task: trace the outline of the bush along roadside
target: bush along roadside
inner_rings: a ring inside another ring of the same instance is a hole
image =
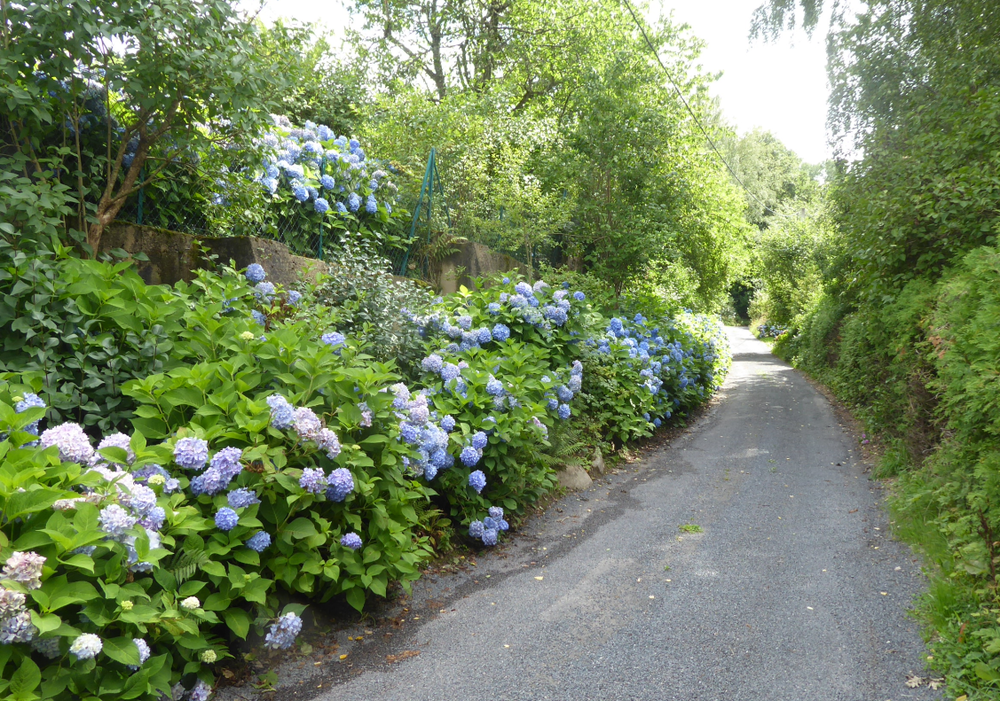
[[[407,587],[446,538],[449,518],[483,545],[494,545],[525,508],[553,488],[552,443],[566,431],[619,443],[642,436],[708,398],[724,377],[729,360],[721,326],[705,317],[685,313],[676,319],[607,318],[588,304],[584,293],[506,280],[440,299],[413,320],[424,340],[423,360],[404,368],[376,361],[362,342],[318,323],[322,311],[311,292],[285,292],[266,281],[265,270],[253,265],[245,272],[201,273],[183,292],[168,341],[183,351],[150,375],[125,381],[121,396],[134,408],[128,433],[84,427],[49,412],[38,373],[0,375],[0,559],[0,692],[13,699],[208,699],[214,686],[214,665],[230,656],[233,642],[257,632],[267,648],[291,648],[300,630],[304,603],[342,596],[359,611],[371,595],[385,597],[393,584]]]

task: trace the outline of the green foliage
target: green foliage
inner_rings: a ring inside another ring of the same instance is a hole
[[[175,346],[188,305],[185,297],[164,286],[146,286],[128,261],[114,264],[72,258],[14,253],[0,271],[0,335],[3,339],[3,358],[0,370],[21,374],[48,403],[53,420],[71,420],[104,432],[126,425],[135,406],[120,392],[126,381],[160,371],[178,353]]]
[[[423,343],[410,319],[411,315],[423,313],[432,303],[431,289],[421,282],[393,277],[388,262],[373,251],[371,246],[361,245],[334,250],[326,260],[329,270],[310,285],[307,294],[312,304],[303,305],[297,316],[310,321],[315,329],[336,330],[352,336],[375,359],[385,363],[394,359],[401,368],[408,368],[422,357]]]
[[[156,0],[152,2],[40,3],[5,5],[0,70],[7,78],[0,94],[8,108],[3,124],[4,142],[12,147],[5,152],[4,171],[18,172],[43,188],[52,189],[54,181],[73,189],[77,209],[74,226],[81,230],[89,227],[88,242],[96,251],[103,229],[142,183],[166,175],[174,159],[207,149],[221,137],[255,130],[266,116],[274,87],[281,84],[280,74],[253,52],[249,38],[254,30],[227,1]]]

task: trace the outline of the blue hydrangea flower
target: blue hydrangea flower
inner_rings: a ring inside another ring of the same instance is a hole
[[[568,403],[572,400],[574,395],[573,391],[566,386],[562,385],[556,389],[556,393],[558,397],[560,402],[564,403]]]
[[[460,457],[461,460],[466,466],[471,467],[477,464],[480,458],[480,451],[471,446],[465,446],[461,452]]]
[[[314,207],[314,211],[320,214],[324,214],[330,209],[329,204],[327,200],[319,196],[315,201],[313,207]]]
[[[341,545],[352,550],[359,550],[362,546],[362,541],[359,535],[353,532],[349,532],[342,537],[340,541]]]
[[[285,399],[279,395],[272,395],[266,400],[271,409],[271,426],[279,430],[287,430],[293,425],[294,419],[294,407]]]
[[[264,314],[258,310],[252,310],[251,315],[252,319],[258,324],[262,326],[266,326],[266,318]]]
[[[445,363],[441,371],[441,377],[446,382],[458,378],[460,375],[460,369],[457,365],[450,363]]]
[[[211,467],[219,471],[222,476],[227,482],[231,480],[242,471],[242,449],[233,447],[227,447],[217,452],[213,457],[210,463]]]
[[[475,470],[469,475],[468,482],[469,486],[476,490],[477,493],[481,493],[482,489],[486,486],[486,479],[484,473],[480,470]]]
[[[355,193],[351,193],[348,198],[348,209],[353,213],[358,211],[361,205],[361,200],[359,196]]]
[[[292,193],[296,200],[302,203],[306,202],[309,198],[309,194],[308,189],[300,182],[294,180],[291,186]]]
[[[415,445],[419,443],[420,437],[420,432],[418,427],[406,421],[400,423],[399,427],[400,431],[400,436],[407,444]]]
[[[302,298],[302,293],[294,290],[287,293],[287,302],[289,305],[296,306],[298,305]]]
[[[488,438],[485,432],[479,431],[472,436],[471,443],[472,447],[480,451],[484,449],[488,442]]]
[[[260,500],[254,491],[246,488],[239,488],[229,492],[227,499],[229,506],[234,509],[244,508],[255,504],[259,504]]]
[[[29,392],[25,394],[22,400],[16,403],[15,410],[18,413],[22,413],[30,408],[47,408],[46,402],[37,395]],[[38,431],[39,421],[34,421],[23,428],[24,431],[33,435],[38,436]],[[102,448],[99,445],[98,449]]]
[[[321,335],[321,340],[322,342],[335,348],[345,343],[346,337],[342,333],[335,331],[334,331]]]
[[[335,205],[336,210],[340,214],[346,214],[348,210],[343,203],[338,201]]]
[[[77,660],[92,659],[103,649],[103,642],[98,635],[88,633],[83,633],[74,640],[68,651],[75,656]]]
[[[456,422],[454,418],[450,415],[446,415],[440,420],[440,425],[443,430],[447,432],[451,432],[455,428]]]
[[[576,291],[573,295],[574,299],[578,301],[583,301],[587,298],[586,297],[585,293],[581,291]]]
[[[498,530],[497,520],[491,516],[487,516],[483,521],[484,529],[488,530],[492,529],[494,530]]]
[[[658,428],[662,425],[662,422],[660,418],[655,418],[653,422],[654,426]]]
[[[510,278],[508,277],[504,277],[502,280],[502,284],[504,284],[505,285],[510,283]]]
[[[266,277],[266,272],[260,264],[254,263],[248,266],[245,272],[246,279],[252,284],[256,284],[262,282]]]
[[[464,330],[467,331],[471,329],[472,320],[471,316],[465,315],[459,317],[457,321],[459,327]]]
[[[271,545],[272,539],[269,533],[262,531],[257,531],[246,543],[247,547],[259,553],[261,552]]]
[[[547,403],[548,410],[553,411],[557,409],[559,403],[556,399],[550,398]]]
[[[504,518],[504,508],[497,506],[492,506],[488,508],[488,513],[491,518],[498,520]]]
[[[230,531],[238,525],[239,518],[237,514],[232,508],[227,507],[223,507],[215,514],[215,523],[217,528],[222,531]]]
[[[265,647],[272,649],[288,649],[293,645],[302,628],[302,619],[293,612],[289,612],[278,619],[278,622],[270,626],[270,628],[265,638]]]
[[[501,343],[506,342],[510,336],[510,329],[505,325],[501,323],[497,323],[492,330],[492,336],[494,340]]]
[[[582,387],[582,378],[578,375],[571,375],[569,382],[568,381],[567,386],[571,392],[575,393],[581,391]]]
[[[477,330],[477,339],[479,344],[484,344],[489,343],[492,339],[492,335],[490,329],[484,327]]]
[[[187,437],[177,441],[174,448],[174,459],[177,465],[185,469],[192,470],[199,470],[203,468],[208,459],[208,444],[205,440],[194,437]]]
[[[484,529],[484,531],[481,539],[484,544],[491,547],[496,545],[498,540],[498,531],[495,529]]]
[[[162,528],[165,521],[166,512],[163,508],[158,506],[154,506],[140,519],[139,523],[149,530],[158,531]]]
[[[127,665],[128,668],[134,671],[138,670],[149,658],[151,654],[151,650],[147,642],[143,639],[135,638],[133,641],[139,652],[139,665]]]
[[[505,391],[502,383],[497,379],[490,374],[490,378],[486,385],[486,393],[495,397],[502,396]]]
[[[490,314],[495,315],[499,314],[501,309],[501,304],[494,302],[488,305],[488,310]]]
[[[352,473],[346,468],[339,468],[332,471],[328,478],[329,487],[326,491],[326,496],[330,501],[337,502],[342,502],[354,489],[354,483]]]
[[[113,540],[122,541],[126,536],[126,532],[137,524],[137,518],[132,516],[118,504],[111,504],[100,511],[99,520],[102,530]]]
[[[331,175],[325,174],[320,179],[322,187],[327,190],[332,190],[335,186],[335,180]]]
[[[568,419],[571,415],[571,409],[568,405],[564,403],[559,405],[558,410],[558,415],[560,419],[564,420]]]
[[[534,290],[533,290],[532,286],[527,283],[522,281],[515,285],[515,291],[520,295],[526,298],[533,295]]]
[[[365,208],[367,213],[372,214],[377,213],[377,200],[373,194],[369,194],[366,200]]]
[[[315,494],[320,494],[328,487],[327,479],[322,469],[318,468],[305,468],[299,481],[300,487],[309,492]]]
[[[578,376],[582,376],[583,370],[583,365],[581,361],[575,360],[572,365],[571,370],[571,375]]]
[[[468,532],[470,537],[477,539],[481,539],[483,535],[484,529],[483,521],[475,520],[469,524]]]
[[[431,355],[423,359],[421,364],[423,369],[428,372],[438,373],[442,370],[443,364],[442,358],[436,354],[431,354]]]
[[[270,298],[275,294],[276,290],[275,286],[272,283],[264,281],[257,284],[254,288],[254,293],[257,298],[266,301],[270,301]]]

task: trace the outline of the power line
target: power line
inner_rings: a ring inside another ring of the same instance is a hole
[[[663,72],[683,104],[699,128],[706,140],[734,178],[750,197],[759,203],[765,211],[775,215],[776,213],[753,193],[741,179],[733,168],[724,157],[691,107],[660,57],[659,53],[650,41],[643,24],[639,19],[629,0],[620,0],[630,13],[636,26],[640,31],[645,42],[650,51],[655,57]]]

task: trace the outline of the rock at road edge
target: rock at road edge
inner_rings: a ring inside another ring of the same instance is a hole
[[[558,473],[558,479],[560,486],[572,491],[586,489],[592,484],[592,480],[587,472],[580,465],[568,465]]]

